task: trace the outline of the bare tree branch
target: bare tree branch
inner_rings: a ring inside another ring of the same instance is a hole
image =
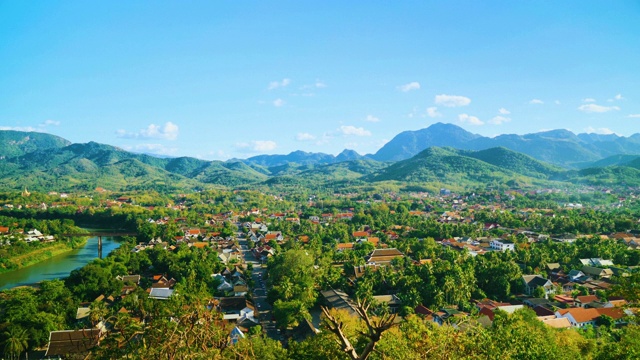
[[[320,307],[327,319],[326,323],[328,330],[337,335],[345,353],[353,360],[366,360],[374,350],[376,345],[380,340],[384,332],[394,326],[396,315],[384,315],[377,319],[371,319],[368,313],[370,303],[363,301],[357,300],[356,312],[364,321],[367,327],[367,331],[359,331],[360,334],[369,339],[369,341],[366,345],[361,354],[359,355],[344,332],[344,324],[331,315],[327,307]]]

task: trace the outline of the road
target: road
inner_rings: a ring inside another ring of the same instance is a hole
[[[266,281],[262,281],[266,274],[266,269],[261,268],[261,263],[255,259],[252,253],[248,248],[246,239],[242,238],[238,238],[238,242],[241,248],[245,262],[253,264],[253,273],[252,277],[256,286],[251,290],[254,303],[257,307],[258,314],[263,331],[269,338],[276,340],[282,340],[280,335],[277,331],[274,321],[271,321],[272,317],[272,309],[266,298]]]

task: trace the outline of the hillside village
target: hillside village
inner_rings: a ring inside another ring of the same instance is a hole
[[[143,295],[150,301],[172,301],[193,291],[194,281],[203,281],[209,290],[203,294],[210,312],[219,313],[231,343],[260,334],[286,344],[318,335],[322,328],[320,305],[341,310],[359,318],[358,303],[367,300],[382,312],[395,315],[397,323],[407,316],[416,316],[440,326],[457,326],[468,323],[490,328],[498,313],[510,314],[528,308],[540,322],[552,328],[620,327],[635,323],[636,298],[626,298],[618,280],[632,277],[640,263],[639,234],[635,217],[619,224],[631,227],[624,230],[615,225],[600,233],[575,231],[590,224],[573,220],[609,215],[586,206],[558,204],[554,207],[513,206],[516,199],[541,195],[512,193],[459,195],[443,189],[439,194],[414,193],[400,197],[397,193],[362,201],[351,196],[335,200],[330,207],[310,200],[296,211],[284,210],[287,195],[269,196],[247,193],[248,197],[258,195],[274,205],[244,207],[244,200],[223,211],[193,215],[193,209],[203,205],[183,194],[179,200],[161,207],[136,204],[135,196],[120,196],[77,206],[80,198],[66,197],[66,201],[23,205],[25,209],[53,213],[87,214],[137,213],[130,221],[137,228],[138,238],[127,240],[117,251],[139,265],[123,274],[107,275],[112,283],[107,289],[77,290],[81,300],[72,327],[51,331],[45,356],[63,356],[71,352],[84,352],[111,340],[114,324],[106,314],[127,314],[128,321],[153,324],[127,299]],[[304,290],[307,305],[293,313],[282,306],[294,297],[286,297],[283,280],[297,275],[284,275],[291,271],[301,271],[308,276],[311,294]],[[55,237],[35,229],[21,229],[3,217],[1,250],[19,242],[53,242]],[[304,250],[311,268],[281,267],[289,255]],[[173,268],[171,257],[203,261],[195,273]],[[24,211],[6,202],[1,217]],[[428,286],[420,291],[411,285],[414,278]],[[67,287],[87,275],[71,274]],[[70,340],[61,340],[59,334],[74,334]],[[352,206],[340,207],[340,202],[347,202]],[[451,271],[463,273],[452,277]]]

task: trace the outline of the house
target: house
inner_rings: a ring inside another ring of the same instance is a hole
[[[255,308],[254,304],[243,296],[239,296],[237,297],[223,297],[214,299],[212,303],[212,308],[217,311],[223,314],[223,318],[224,320],[236,322],[237,325],[246,328],[254,326],[259,324],[259,320],[255,318]]]
[[[49,343],[45,355],[48,358],[54,358],[63,357],[67,358],[71,355],[86,355],[94,347],[98,345],[102,336],[102,329],[97,328],[95,329],[65,330],[59,331],[54,331],[50,332]]]
[[[435,313],[423,305],[419,304],[414,310],[415,314],[417,314],[422,317],[426,320],[430,321],[434,321],[433,317]]]
[[[543,287],[545,294],[545,299],[549,294],[553,294],[555,291],[555,287],[551,281],[539,275],[523,275],[522,278],[524,286],[524,290],[527,295],[533,295],[536,288]]]
[[[610,260],[606,260],[599,258],[591,258],[587,259],[580,259],[580,262],[583,264],[581,265],[597,267],[606,266],[614,266],[613,262]]]
[[[395,295],[375,295],[377,296],[373,296],[374,301],[381,304],[385,304],[388,306],[389,312],[393,314],[397,312],[402,304],[402,302],[400,298],[399,298]]]
[[[353,243],[338,243],[336,246],[336,251],[341,252],[347,250],[351,250],[353,249],[355,244]]]
[[[236,326],[231,330],[229,338],[229,345],[234,345],[240,340],[245,338],[245,334]]]
[[[570,281],[575,281],[580,278],[584,277],[585,275],[582,271],[573,269],[567,275]]]
[[[91,311],[90,307],[80,307],[77,309],[76,316],[76,320],[83,320],[88,318],[91,312]]]
[[[354,316],[358,315],[356,310],[356,306],[346,293],[340,290],[329,289],[331,290],[320,291],[322,296],[324,304],[330,308],[341,309],[346,310],[350,315]]]
[[[468,314],[459,310],[451,308],[443,308],[436,312],[433,317],[435,324],[442,325],[446,323],[455,323],[459,319],[465,318]]]
[[[511,251],[515,251],[515,244],[512,242],[507,240],[499,239],[492,239],[490,243],[490,247],[495,250],[500,251],[505,251],[509,250]]]
[[[569,319],[567,318],[556,318],[554,315],[554,318],[550,319],[545,319],[541,320],[544,324],[557,329],[563,329],[570,328],[572,325]]]
[[[352,234],[354,238],[367,238],[370,234],[366,231],[354,231]]]
[[[616,323],[622,323],[625,313],[622,309],[616,308],[601,308],[597,309],[589,308],[572,308],[568,309],[561,309],[556,312],[556,318],[567,318],[573,327],[583,327],[589,325],[595,326],[599,317],[603,315],[606,315],[614,319]]]
[[[355,278],[357,279],[361,277],[365,274],[367,267],[371,271],[376,271],[380,266],[381,265],[373,264],[367,264],[363,265],[358,265],[354,266],[354,270]]]
[[[116,278],[120,280],[124,283],[128,283],[138,285],[140,281],[141,277],[140,275],[127,275],[123,276],[119,276]]]
[[[578,307],[585,308],[587,304],[597,301],[598,301],[598,297],[595,295],[587,295],[585,296],[577,296],[574,301],[574,307]]]
[[[173,289],[165,288],[151,288],[151,290],[149,294],[149,298],[152,299],[163,300],[167,300],[173,295],[174,291]]]
[[[394,247],[389,249],[376,249],[371,252],[365,259],[367,265],[389,265],[393,259],[398,258],[403,258],[404,254]]]
[[[613,275],[613,271],[610,269],[605,269],[597,267],[589,266],[584,265],[586,266],[583,266],[582,271],[585,275],[590,276],[591,276],[598,279],[603,278],[609,278]]]

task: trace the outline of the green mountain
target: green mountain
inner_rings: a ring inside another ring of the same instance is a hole
[[[461,155],[465,155],[485,162],[496,166],[500,168],[512,171],[519,174],[537,178],[546,178],[557,175],[565,171],[562,168],[546,163],[537,160],[527,155],[513,151],[503,147],[499,147],[478,151],[468,151],[460,152]]]
[[[499,147],[504,147],[530,156],[539,160],[567,168],[576,168],[585,163],[591,163],[612,155],[623,154],[640,154],[640,135],[636,134],[629,137],[624,137],[616,135],[575,134],[567,130],[555,130],[523,135],[510,134],[500,135],[493,138],[486,137],[471,133],[453,124],[436,123],[425,129],[414,131],[407,131],[399,134],[386,144],[375,154],[371,155],[372,158],[381,161],[394,161],[407,159],[432,146],[445,147],[450,146],[458,149],[473,150],[481,150]]]
[[[625,166],[615,166],[589,168],[575,171],[570,171],[556,178],[557,180],[570,182],[576,184],[582,184],[602,186],[632,186],[636,187],[640,186],[640,163],[637,163],[637,167]]]
[[[4,180],[0,188],[11,189],[18,189],[26,186],[31,189],[66,191],[77,189],[89,190],[99,186],[113,190],[119,190],[143,188],[196,188],[204,184],[227,185],[247,184],[266,180],[267,176],[240,162],[231,163],[211,162],[190,158],[157,158],[149,155],[132,153],[112,146],[91,142],[86,144],[74,144],[60,148],[35,151],[21,156],[6,158],[0,161],[0,177]]]
[[[481,152],[463,151],[450,148],[432,147],[409,159],[397,162],[377,172],[365,177],[365,179],[373,182],[384,181],[397,181],[413,183],[423,183],[430,182],[462,186],[469,185],[476,186],[482,184],[511,184],[523,182],[528,183],[546,179],[560,171],[557,167],[542,163],[525,155],[501,148],[491,149]]]
[[[268,176],[259,172],[243,163],[239,162],[226,163],[218,161],[212,161],[206,166],[189,175],[190,178],[203,183],[230,186],[245,184],[255,183],[266,180]]]
[[[618,165],[622,166],[626,166],[635,160],[640,159],[640,155],[619,154],[617,155],[613,155],[597,161],[584,164],[581,168],[605,167],[610,166]]]
[[[71,144],[69,141],[57,136],[44,133],[6,130],[4,131],[0,131],[0,158],[21,156],[34,151],[41,150],[62,148]]]

